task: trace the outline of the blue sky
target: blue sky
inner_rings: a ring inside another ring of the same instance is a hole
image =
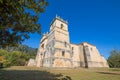
[[[87,42],[91,44],[96,45],[101,54],[106,58],[108,58],[109,54],[110,51],[114,49],[120,49],[120,0],[48,0],[49,4],[49,5],[44,13],[40,14],[40,18],[38,22],[42,25],[42,32],[44,33],[48,31],[49,31],[51,21],[55,18],[56,14],[60,16],[62,18],[68,21],[69,30],[70,34],[70,40],[72,43],[76,43]],[[41,36],[39,34],[35,33],[36,34],[30,34],[31,39],[26,40],[22,43],[34,48],[38,48],[40,43]]]

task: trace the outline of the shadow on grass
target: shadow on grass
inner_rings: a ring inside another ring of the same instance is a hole
[[[96,72],[102,74],[107,74],[116,75],[120,75],[120,73],[114,72]]]
[[[41,71],[27,70],[0,70],[0,80],[72,80],[71,77],[67,76],[63,76],[62,74],[55,74],[45,71]]]

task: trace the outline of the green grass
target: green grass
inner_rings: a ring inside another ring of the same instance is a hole
[[[107,69],[105,68],[96,68],[86,69],[82,68],[78,69],[55,69],[41,68],[31,67],[13,66],[13,67],[2,69],[0,71],[0,80],[120,80],[120,68]]]

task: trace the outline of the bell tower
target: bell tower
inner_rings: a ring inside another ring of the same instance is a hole
[[[50,32],[54,30],[55,32],[55,36],[56,40],[62,41],[65,42],[70,43],[69,38],[68,26],[68,22],[64,20],[57,16],[56,17],[52,22],[50,26]]]
[[[50,35],[52,35],[54,40],[52,41],[54,41],[54,45],[51,47],[55,48],[52,50],[54,50],[54,54],[51,56],[53,57],[52,62],[52,67],[71,67],[72,64],[71,59],[71,53],[72,53],[69,39],[68,24],[68,22],[64,20],[57,16],[56,17],[52,22],[50,26]]]

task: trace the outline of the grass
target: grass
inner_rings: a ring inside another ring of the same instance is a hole
[[[105,68],[96,68],[86,69],[82,68],[76,69],[55,69],[41,68],[31,67],[17,66],[13,66],[13,67],[2,69],[0,71],[0,80],[120,80],[120,68],[107,69]]]

